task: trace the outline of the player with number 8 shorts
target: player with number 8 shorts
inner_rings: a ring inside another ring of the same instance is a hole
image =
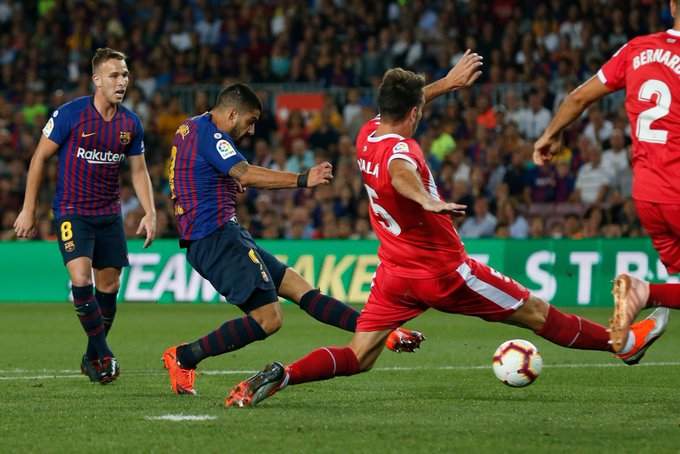
[[[662,262],[670,273],[680,273],[680,14],[680,0],[670,0],[670,9],[675,25],[666,31],[637,37],[622,46],[595,75],[568,95],[553,119],[534,146],[534,162],[538,165],[547,164],[560,149],[562,131],[582,114],[586,108],[608,94],[622,89],[626,91],[625,108],[631,126],[633,183],[632,196],[642,225],[649,235]],[[610,327],[613,350],[619,352],[634,341],[629,335],[629,328],[641,310],[646,307],[680,308],[680,283],[651,284],[645,281],[644,277],[623,273],[615,277],[613,291],[615,308]]]
[[[156,215],[151,184],[144,157],[143,128],[138,116],[121,104],[129,81],[129,73],[124,54],[109,48],[97,49],[92,61],[92,80],[95,86],[95,96],[80,97],[57,108],[46,124],[30,165],[23,208],[14,225],[17,236],[29,238],[35,235],[37,197],[47,160],[54,155],[58,155],[56,191],[52,207],[57,226],[58,244],[71,281],[73,300],[77,315],[88,339],[87,349],[81,360],[81,370],[92,382],[109,383],[119,376],[118,362],[107,343],[107,336],[114,321],[121,269],[128,265],[127,248],[121,213],[119,176],[122,161],[129,160],[132,184],[145,213],[136,232],[146,234],[144,247],[148,247],[155,237]]]

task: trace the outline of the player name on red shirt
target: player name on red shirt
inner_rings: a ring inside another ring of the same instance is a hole
[[[632,149],[631,159],[634,172],[633,185],[633,198],[640,201],[673,204],[680,203],[680,78],[680,31],[670,30],[634,38],[615,53],[610,60],[603,65],[597,75],[601,82],[613,90],[626,89],[625,109],[631,125]]]
[[[356,142],[357,162],[369,199],[370,206],[369,213],[372,226],[380,242],[378,253],[382,265],[389,269],[391,275],[408,277],[429,278],[441,276],[455,271],[466,257],[463,245],[448,215],[429,212],[425,210],[417,203],[399,194],[392,185],[388,170],[390,162],[394,159],[403,159],[412,164],[417,170],[426,189],[433,197],[440,198],[433,177],[427,165],[421,149],[414,139],[402,137],[396,134],[388,134],[377,137],[375,132],[380,123],[378,117],[368,122],[362,127]]]

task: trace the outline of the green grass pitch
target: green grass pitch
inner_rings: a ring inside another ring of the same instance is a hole
[[[654,345],[640,366],[626,367],[606,353],[561,349],[523,329],[457,316],[430,312],[408,324],[425,332],[427,340],[417,354],[384,353],[373,371],[360,376],[291,387],[253,409],[223,409],[223,399],[231,386],[272,359],[288,362],[319,346],[343,344],[351,335],[316,322],[294,306],[285,306],[284,328],[271,338],[201,364],[197,381],[198,397],[172,395],[159,359],[164,348],[177,342],[191,340],[240,313],[225,305],[179,305],[121,304],[110,342],[120,361],[123,373],[116,383],[106,386],[89,383],[77,370],[85,339],[70,305],[0,305],[0,452],[255,452],[259,453],[380,452],[519,452],[677,452],[680,442],[680,317],[671,321],[666,335]],[[525,389],[512,389],[498,382],[491,371],[491,354],[503,340],[523,337],[538,345],[546,364],[537,382]],[[578,313],[604,323],[609,310],[583,309]],[[207,417],[211,419],[177,422],[158,418],[170,415]]]

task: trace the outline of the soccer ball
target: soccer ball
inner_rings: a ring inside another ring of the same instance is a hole
[[[543,360],[537,349],[531,342],[521,339],[507,340],[499,346],[495,352],[493,358],[493,369],[497,378],[505,384],[512,387],[522,387],[527,386],[534,382],[542,370]]]

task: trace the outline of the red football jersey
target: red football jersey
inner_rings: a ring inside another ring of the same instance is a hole
[[[380,242],[378,253],[382,266],[389,268],[392,273],[401,276],[429,278],[453,272],[466,256],[463,244],[453,226],[451,218],[445,214],[437,214],[425,211],[419,204],[402,196],[392,186],[388,166],[392,159],[404,159],[416,167],[425,188],[435,197],[440,197],[433,178],[418,143],[412,138],[405,138],[395,134],[388,134],[377,137],[374,134],[381,121],[377,117],[364,125],[358,135],[356,143],[357,160],[370,202],[370,218],[372,226]]]
[[[598,79],[608,87],[615,90],[626,88],[625,108],[630,122],[633,142],[632,152],[633,178],[633,199],[659,203],[680,203],[680,31],[669,30],[664,32],[637,37],[627,43],[598,71]]]

